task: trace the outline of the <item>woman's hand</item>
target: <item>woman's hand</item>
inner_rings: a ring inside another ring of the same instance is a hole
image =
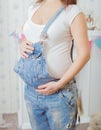
[[[41,85],[35,90],[41,94],[46,95],[48,95],[56,93],[59,89],[60,87],[59,86],[59,82],[57,81],[51,81],[53,82],[49,82],[43,85]]]
[[[25,52],[32,53],[34,49],[32,46],[32,43],[25,39],[25,40],[22,41],[19,46],[20,48],[20,54],[22,58],[28,58],[28,54]]]

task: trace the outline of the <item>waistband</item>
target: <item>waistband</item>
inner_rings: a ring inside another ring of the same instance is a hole
[[[76,87],[76,81],[77,80],[73,79],[67,83],[61,90],[71,89],[71,90],[75,87],[76,89],[77,85]]]
[[[76,81],[74,77],[71,81],[70,80],[68,84],[75,83],[76,83]]]

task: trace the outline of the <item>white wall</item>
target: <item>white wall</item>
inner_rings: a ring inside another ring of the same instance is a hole
[[[97,28],[97,30],[101,30],[101,13],[100,15],[101,11],[101,0],[78,0],[78,4],[81,8],[87,17],[90,13],[91,16],[94,20],[94,24]]]
[[[27,9],[29,5],[30,2],[31,4],[31,0],[0,0],[0,113],[7,113],[14,112],[18,111],[18,93],[19,89],[17,76],[16,75],[13,71],[13,67],[16,61],[18,56],[17,51],[17,45],[16,41],[12,38],[8,36],[10,32],[14,31],[17,27],[21,26],[24,21],[25,21]]]
[[[101,49],[99,48],[93,43],[92,52],[91,68],[90,73],[90,80],[91,78],[89,94],[90,95],[89,98],[89,114],[92,114],[97,112],[101,112]],[[100,38],[101,36],[101,31],[100,33]]]

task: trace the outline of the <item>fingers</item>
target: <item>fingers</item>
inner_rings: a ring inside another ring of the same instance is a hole
[[[20,56],[25,59],[26,58],[28,58],[28,55],[25,53],[24,53]]]
[[[37,92],[42,94],[47,95],[47,85],[45,83],[44,85],[38,86],[38,88],[36,90]]]
[[[34,48],[33,47],[26,44],[25,45],[24,47],[29,50],[32,50],[33,52]]]
[[[46,87],[46,85],[42,85],[37,87],[39,88],[37,89],[45,89]]]
[[[26,48],[24,48],[23,51],[26,52],[33,53],[33,50]]]
[[[26,40],[23,40],[20,44],[20,51],[21,57],[26,58],[28,58],[28,54],[26,53],[33,53],[34,49],[32,46],[32,43],[30,42],[25,39]]]
[[[44,95],[48,95],[53,93],[51,89],[48,85],[47,83],[45,84],[37,87],[39,88],[36,89],[36,93],[37,92]]]
[[[49,95],[57,92],[58,90],[58,83],[54,81],[50,82],[49,82],[45,84],[39,86],[36,90],[38,93],[45,95]]]
[[[25,39],[24,42],[25,43],[30,46],[32,46],[32,42],[29,41]]]
[[[34,43],[27,41],[29,40],[25,40],[20,44],[23,44],[25,48],[29,48],[27,49],[33,50],[32,44]]]
[[[37,88],[39,89],[36,89],[36,93],[37,92],[44,95],[49,95],[49,92],[47,92],[47,88],[41,89]]]

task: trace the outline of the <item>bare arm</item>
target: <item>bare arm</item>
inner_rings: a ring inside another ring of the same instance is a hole
[[[83,14],[81,13],[77,16],[76,17],[72,23],[71,27],[71,31],[74,39],[77,50],[77,56],[75,60],[70,67],[64,74],[60,80],[56,82],[50,82],[45,84],[38,87],[38,89],[36,89],[36,91],[42,94],[49,95],[54,93],[58,90],[64,87],[64,85],[66,85],[83,67],[87,62],[89,60],[90,56],[90,49],[88,40],[87,31],[86,22]]]
[[[84,15],[81,13],[77,16],[76,17],[72,23],[71,27],[71,31],[74,39],[77,50],[77,56],[75,60],[67,71],[63,76],[59,82],[60,86],[60,88],[62,87],[72,79],[73,79],[74,76],[80,71],[90,58],[90,49],[88,40],[87,31],[86,21]]]

